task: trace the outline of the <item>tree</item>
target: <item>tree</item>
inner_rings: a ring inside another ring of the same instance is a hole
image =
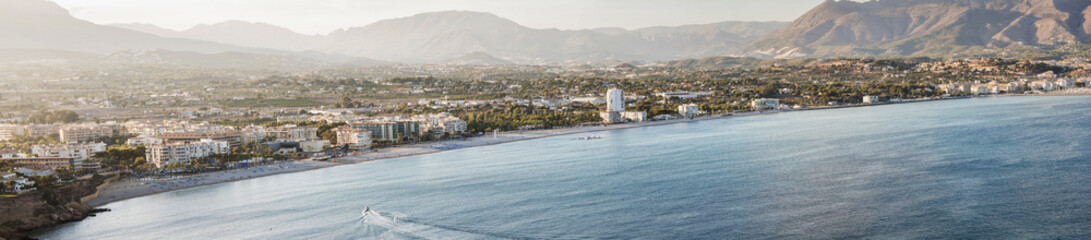
[[[776,86],[772,84],[768,84],[763,86],[759,88],[759,94],[763,97],[772,97],[776,96],[779,92],[779,91]]]

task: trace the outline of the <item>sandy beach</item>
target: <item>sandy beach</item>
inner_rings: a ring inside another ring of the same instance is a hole
[[[332,159],[328,162],[304,160],[288,161],[237,169],[181,176],[169,176],[150,178],[128,178],[111,182],[99,192],[99,196],[84,203],[97,207],[113,202],[160,193],[207,185],[250,179],[273,175],[311,170],[335,166],[434,153],[451,150],[528,140],[555,136],[621,129],[655,126],[688,122],[776,113],[780,111],[742,113],[726,116],[721,115],[700,117],[691,119],[681,119],[636,123],[560,128],[540,130],[503,132],[468,138],[404,145]]]
[[[296,160],[230,170],[182,176],[137,179],[131,178],[111,182],[99,192],[99,196],[86,202],[92,206],[98,207],[109,203],[137,197],[206,185],[257,178],[265,176],[311,170],[341,165],[435,153],[445,151],[513,142],[556,136],[622,129],[656,126],[689,122],[773,114],[783,111],[772,111],[736,113],[731,115],[715,115],[695,118],[620,124],[587,126],[538,130],[502,132],[462,139],[456,139],[405,145],[356,154],[324,161]],[[802,110],[821,110],[933,101],[942,100],[964,99],[966,98],[940,98],[934,99],[867,105],[848,105],[801,109]],[[1056,93],[1051,95],[1088,95],[1091,91],[1083,92],[1070,92]]]
[[[130,178],[121,179],[110,183],[100,191],[98,197],[87,201],[86,204],[97,207],[112,202],[159,193],[213,184],[249,179],[260,177],[315,169],[338,165],[330,162],[304,161],[292,161],[273,163],[245,168],[181,176],[166,176],[162,177]]]

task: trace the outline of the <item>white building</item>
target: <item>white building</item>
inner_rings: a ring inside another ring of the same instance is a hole
[[[981,95],[988,94],[990,93],[989,86],[984,84],[977,84],[971,87],[971,94],[976,95]]]
[[[588,103],[597,105],[600,104],[606,104],[606,102],[603,98],[595,97],[574,97],[576,98],[572,98],[568,99],[569,102],[576,103]]]
[[[5,158],[14,158],[20,156],[20,154],[18,151],[14,150],[12,150],[0,149],[0,159]]]
[[[880,103],[880,98],[877,96],[864,96],[862,100],[864,104],[875,104]]]
[[[699,97],[710,96],[714,95],[710,92],[665,92],[661,93],[656,94],[665,99],[669,99],[673,97],[680,99],[690,99]]]
[[[187,163],[192,160],[197,158],[206,157],[213,154],[225,154],[230,152],[230,147],[228,142],[224,141],[213,141],[210,139],[203,139],[198,142],[180,143],[153,145],[147,147],[146,152],[146,158],[147,162],[154,164],[160,169],[170,164],[177,163]]]
[[[84,142],[93,141],[99,138],[113,136],[114,132],[113,128],[109,126],[93,125],[66,125],[59,129],[60,140],[63,142]]]
[[[318,152],[322,151],[325,147],[330,145],[330,141],[326,140],[314,140],[312,141],[303,141],[299,142],[299,147],[305,152]]]
[[[137,136],[139,137],[135,137],[127,139],[126,142],[127,145],[138,146],[153,145],[157,145],[162,144],[162,139],[146,136]]]
[[[647,112],[642,112],[644,111],[639,112],[633,111],[629,111],[625,112],[621,112],[621,117],[624,121],[633,122],[642,122],[647,121],[648,117],[647,116]]]
[[[445,133],[454,134],[460,134],[464,132],[469,128],[465,121],[453,116],[445,112],[444,113],[425,115],[419,115],[412,118],[412,120],[419,122],[422,133],[428,132],[430,131],[436,134],[441,135]]]
[[[700,113],[700,109],[699,105],[695,104],[686,104],[678,106],[678,111],[681,116],[689,118],[698,116]]]
[[[267,137],[267,133],[265,128],[261,126],[250,125],[250,126],[245,127],[240,130],[242,137],[242,142],[246,143],[250,143],[262,141]]]
[[[371,132],[361,129],[356,129],[349,126],[341,126],[334,130],[337,134],[337,145],[348,145],[357,148],[370,146],[372,142],[371,136]]]
[[[5,124],[0,124],[0,142],[9,141],[13,140],[17,136],[21,136],[25,135],[25,127],[21,125]]]
[[[620,89],[615,89],[608,90],[607,95],[607,111],[625,112],[624,92]]]
[[[72,165],[80,169],[84,160],[91,158],[95,153],[105,151],[107,146],[105,143],[82,143],[80,144],[61,144],[39,145],[32,146],[32,154],[35,154],[39,157],[50,157],[73,158]]]
[[[287,126],[265,129],[267,137],[272,137],[278,140],[305,141],[308,141],[318,139],[317,133],[318,129],[317,127],[304,127],[293,125],[287,125]]]
[[[776,109],[778,108],[780,104],[779,99],[763,98],[759,98],[761,99],[755,99],[751,101],[751,105],[754,109],[758,110],[771,109]]]
[[[11,181],[16,184],[4,190],[20,194],[34,189],[30,187],[35,183],[27,178],[19,177],[14,173],[6,172],[0,172],[0,181],[7,182]]]
[[[36,177],[50,175],[55,174],[55,172],[51,170],[47,169],[38,169],[30,168],[18,167],[14,169],[14,171],[20,174],[31,177]]]

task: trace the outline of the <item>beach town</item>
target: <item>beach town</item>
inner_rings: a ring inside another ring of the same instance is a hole
[[[59,110],[22,110],[0,114],[0,157],[1,190],[7,200],[39,199],[38,195],[80,185],[91,192],[67,199],[90,208],[138,197],[220,183],[330,167],[569,134],[574,140],[591,141],[602,139],[591,132],[776,113],[980,97],[1056,95],[1085,95],[1091,92],[1091,78],[1084,68],[1085,62],[1076,60],[1034,63],[996,60],[932,61],[905,67],[904,63],[863,59],[830,61],[794,68],[774,64],[768,77],[794,77],[762,86],[739,70],[724,70],[721,82],[707,82],[697,78],[685,80],[682,85],[655,85],[639,80],[620,81],[578,78],[549,85],[534,86],[535,82],[510,80],[463,83],[420,77],[313,84],[312,96],[328,95],[331,87],[351,92],[369,92],[355,85],[369,86],[378,83],[399,88],[411,96],[442,90],[449,94],[464,88],[491,89],[473,94],[475,99],[425,98],[403,97],[399,101],[377,104],[366,97],[353,97],[348,93],[333,104],[318,106],[292,106],[301,99],[272,99],[264,97],[232,97],[207,105],[198,100],[216,95],[210,87],[202,94],[153,94],[139,107],[120,107],[105,98],[60,99]],[[935,76],[934,81],[885,81],[873,84],[852,83],[837,79],[847,76],[894,78]],[[619,66],[605,69],[608,77],[654,71],[654,67]],[[560,88],[561,96],[520,98],[514,96],[541,88]],[[26,102],[24,94],[0,99],[0,104]],[[803,79],[796,72],[828,77],[825,82]],[[279,84],[258,83],[258,88],[281,89]],[[972,72],[974,81],[957,81]],[[588,82],[597,86],[591,90],[579,88]],[[91,215],[91,210],[73,216],[77,219]],[[850,73],[842,73],[833,69],[851,69]],[[507,97],[490,99],[500,92]],[[583,70],[590,74],[604,69]]]

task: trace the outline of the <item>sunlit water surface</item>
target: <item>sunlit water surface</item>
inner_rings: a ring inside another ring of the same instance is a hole
[[[345,239],[368,238],[405,239],[552,239],[595,238],[627,239],[900,238],[948,239],[955,238],[1091,238],[1091,97],[1010,97],[944,101],[832,110],[796,112],[595,133],[601,140],[582,141],[563,136],[359,164],[208,186],[132,199],[106,205],[114,211],[41,233],[43,239]],[[368,205],[379,213],[364,218],[360,212]]]

